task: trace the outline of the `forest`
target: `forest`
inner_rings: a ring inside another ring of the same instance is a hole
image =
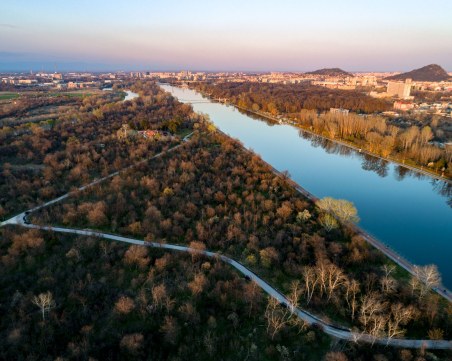
[[[133,170],[71,198],[67,202],[44,209],[33,218],[34,223],[49,224],[53,223],[76,228],[92,228],[162,243],[186,244],[203,249],[219,251],[241,261],[260,275],[296,299],[300,306],[322,315],[325,319],[378,336],[399,337],[449,338],[451,329],[451,305],[393,264],[381,253],[370,246],[349,227],[341,225],[329,216],[326,210],[332,208],[330,199],[325,199],[316,206],[291,188],[287,180],[274,174],[258,156],[248,152],[238,143],[221,134],[206,130],[197,134],[183,149],[143,164]],[[438,276],[434,267],[419,269],[430,277],[433,284]],[[344,222],[357,217],[352,210],[344,211]]]
[[[215,98],[226,98],[233,103],[241,107],[254,110],[259,110],[275,115],[283,113],[297,113],[303,109],[325,111],[331,108],[343,108],[358,113],[363,113],[368,114],[385,111],[392,108],[392,104],[386,100],[373,98],[360,92],[347,90],[329,89],[324,87],[307,84],[282,84],[260,83],[243,82],[233,83],[221,82],[223,83],[194,83],[194,86],[199,90]]]
[[[368,151],[384,158],[389,158],[405,164],[423,168],[449,178],[452,176],[452,147],[448,146],[442,148],[430,143],[434,140],[445,141],[444,131],[441,127],[441,122],[435,118],[427,123],[414,120],[403,126],[380,115],[371,114],[389,109],[387,102],[382,100],[369,97],[361,93],[349,91],[341,91],[303,85],[287,85],[240,83],[221,83],[215,84],[197,83],[192,85],[198,90],[214,98],[226,99],[240,108],[249,110],[264,115],[286,117],[302,128],[334,140],[342,140],[354,146]],[[353,111],[346,115],[329,112],[330,108],[342,108]]]
[[[0,248],[2,255],[10,255],[8,259],[2,258],[0,272],[0,313],[0,358],[6,360],[166,360],[172,361],[193,360],[231,360],[243,359],[259,361],[315,360],[338,361],[430,360],[447,359],[447,353],[422,350],[411,350],[343,343],[334,343],[318,329],[286,326],[272,338],[267,329],[265,315],[267,306],[265,297],[259,289],[236,274],[222,262],[105,241],[94,238],[65,236],[47,232],[19,230],[13,227],[0,229]]]
[[[436,339],[450,339],[452,332],[452,305],[429,290],[440,281],[435,266],[419,268],[418,278],[411,277],[371,246],[347,224],[356,220],[356,209],[347,202],[327,198],[316,204],[296,192],[285,175],[277,174],[255,154],[244,149],[242,145],[219,132],[203,117],[165,93],[155,83],[138,81],[126,86],[141,95],[128,103],[102,95],[83,98],[70,112],[61,115],[51,129],[37,127],[28,133],[3,132],[0,153],[2,165],[1,201],[4,217],[55,197],[99,177],[138,162],[179,143],[176,139],[170,142],[148,140],[134,136],[118,136],[126,123],[130,130],[157,129],[194,129],[194,136],[175,151],[137,165],[104,182],[80,192],[74,192],[62,203],[55,204],[30,215],[32,223],[94,229],[162,243],[186,244],[195,248],[219,251],[240,261],[291,298],[294,302],[328,321],[378,336]],[[8,226],[0,229],[0,313],[7,316],[0,318],[0,358],[27,360],[81,359],[224,360],[403,360],[448,360],[450,352],[400,349],[340,342],[326,336],[317,328],[296,321],[287,310],[266,297],[254,283],[245,279],[223,263],[195,255],[184,255],[88,237],[78,237]]]
[[[155,85],[135,83],[131,88],[143,95],[135,101],[122,102],[120,96],[107,92],[77,99],[69,109],[59,115],[57,119],[47,122],[19,124],[15,126],[4,126],[0,128],[0,219],[56,197],[97,177],[111,173],[128,165],[132,162],[148,157],[174,144],[170,143],[152,142],[139,137],[129,137],[126,142],[119,142],[117,133],[125,123],[133,129],[167,129],[169,124],[174,131],[191,126],[191,119],[196,117],[189,106],[179,103]],[[46,97],[52,105],[54,97]]]

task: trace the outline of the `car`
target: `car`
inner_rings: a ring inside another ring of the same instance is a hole
[[[251,277],[249,275],[245,275],[245,279],[249,281],[250,279],[251,281]]]

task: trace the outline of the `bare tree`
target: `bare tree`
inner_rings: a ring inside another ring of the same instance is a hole
[[[360,311],[360,315],[359,320],[367,330],[369,327],[367,326],[371,325],[371,328],[375,328],[375,322],[376,322],[375,317],[380,314],[385,310],[386,306],[380,299],[379,295],[375,293],[369,293],[362,298],[361,306]],[[380,321],[378,319],[378,324]],[[373,326],[370,324],[374,324]]]
[[[167,297],[167,292],[165,284],[161,283],[163,284],[153,286],[151,291],[154,304],[158,307],[162,307],[164,304]]]
[[[342,270],[338,267],[333,264],[329,264],[326,268],[327,272],[327,284],[328,296],[328,300],[330,300],[333,294],[341,285],[345,284],[346,280],[346,278]]]
[[[261,295],[261,290],[257,284],[257,283],[253,281],[254,282],[249,282],[244,285],[243,291],[244,299],[248,302],[249,306],[249,316],[250,316],[252,312],[257,306],[261,298],[262,294]]]
[[[194,296],[198,295],[203,292],[203,291],[206,287],[208,284],[208,280],[206,276],[202,273],[197,273],[194,277],[193,281],[189,282],[188,285]]]
[[[307,300],[307,304],[309,304],[312,298],[319,281],[317,273],[314,267],[310,266],[306,266],[308,267],[304,267],[302,272],[304,281],[304,288],[306,295]]]
[[[384,272],[384,276],[381,278],[380,282],[382,291],[386,294],[389,294],[394,293],[397,287],[397,281],[390,275],[395,271],[396,267],[393,265],[384,265],[382,268]]]
[[[443,330],[438,328],[435,328],[428,331],[428,337],[433,340],[440,340],[444,339],[444,332]]]
[[[267,331],[273,340],[278,332],[285,326],[289,324],[292,313],[289,309],[281,306],[278,300],[270,296],[265,313],[265,317],[267,320]]]
[[[397,336],[401,336],[406,332],[400,327],[407,324],[415,315],[415,311],[414,307],[410,306],[406,307],[400,303],[396,303],[391,306],[391,312],[388,318],[387,327],[387,334],[388,338],[392,338]]]
[[[205,252],[206,248],[205,244],[203,242],[195,241],[191,241],[189,245],[190,249],[191,250],[189,250],[192,257],[192,261],[195,262],[202,258],[203,253]]]
[[[128,314],[134,309],[135,305],[133,300],[129,297],[125,296],[121,296],[115,304],[114,308],[117,313],[122,314]]]
[[[422,298],[426,295],[429,290],[435,287],[438,287],[441,283],[441,278],[438,270],[436,265],[427,265],[425,266],[414,266],[414,277],[417,279],[412,279],[411,284],[414,292],[417,289],[419,293],[419,297]],[[419,280],[420,282],[416,281]]]
[[[350,282],[349,280],[345,282],[346,295],[346,301],[350,309],[352,320],[354,320],[357,306],[358,304],[357,299],[356,297],[360,290],[360,286],[358,282],[356,280],[352,279]]]
[[[302,287],[300,282],[298,281],[292,281],[290,289],[291,291],[288,297],[289,303],[290,301],[289,307],[292,313],[294,313],[296,308],[298,308],[299,304],[299,299],[302,292]]]
[[[45,313],[51,311],[49,310],[55,307],[55,302],[54,302],[52,293],[49,290],[48,292],[39,294],[38,296],[34,296],[33,299],[33,304],[34,304],[40,308],[42,316],[43,321],[45,321]]]

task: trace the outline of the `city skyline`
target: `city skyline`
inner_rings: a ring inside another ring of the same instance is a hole
[[[160,3],[138,1],[121,2],[81,1],[58,2],[46,0],[32,6],[28,1],[21,0],[4,4],[0,27],[0,71],[58,70],[63,71],[144,70],[174,70],[187,69],[204,71],[307,71],[327,67],[340,67],[348,71],[405,71],[433,63],[441,65],[448,71],[452,71],[452,25],[447,17],[452,11],[452,3],[444,1],[435,1],[434,6],[421,1],[400,1],[396,4],[386,1],[366,4],[353,0],[337,3],[330,0],[323,0],[314,4],[291,1],[251,1],[244,3],[234,0],[227,3],[213,4],[203,0],[194,1],[188,6],[176,0]]]

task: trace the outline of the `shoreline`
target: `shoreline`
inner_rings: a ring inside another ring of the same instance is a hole
[[[351,223],[344,225],[351,228],[357,234],[363,237],[365,241],[374,247],[399,266],[415,277],[414,269],[415,265],[400,255],[395,251],[381,241],[377,239],[355,224]],[[251,150],[242,145],[243,149],[258,156],[263,163],[268,166],[271,171],[276,175],[285,179],[292,188],[299,193],[314,203],[316,203],[319,199],[300,185],[290,177],[285,177],[282,173]],[[452,292],[443,285],[431,289],[451,303],[452,301]],[[237,140],[217,128],[216,131],[229,138],[235,140]]]
[[[446,176],[443,176],[435,172],[423,168],[423,166],[418,167],[413,165],[409,165],[391,157],[384,157],[361,148],[353,144],[341,139],[332,138],[305,128],[297,124],[291,124],[284,122],[280,123],[281,119],[271,115],[254,111],[237,105],[230,102],[228,103],[220,102],[216,100],[209,95],[189,87],[189,89],[196,91],[211,101],[233,106],[235,108],[255,115],[264,118],[274,121],[281,125],[288,125],[312,135],[318,136],[335,143],[349,148],[361,153],[363,153],[373,157],[393,163],[412,171],[429,177],[438,180],[445,182],[452,185],[452,179]],[[171,86],[173,84],[167,83]]]
[[[383,242],[373,236],[357,225],[353,224],[348,224],[357,234],[363,237],[366,242],[377,249],[392,261],[412,275],[415,276],[414,270],[415,265],[396,252]],[[300,185],[290,177],[285,177],[289,184],[291,186],[297,191],[304,196],[315,203],[319,199]],[[242,144],[243,149],[259,156],[262,162],[268,166],[271,171],[279,176],[283,176],[281,171],[279,171],[252,150],[247,148],[237,139],[224,132],[215,126],[216,131],[232,139],[237,140]],[[452,291],[441,284],[431,290],[437,293],[448,301],[452,303]],[[206,94],[199,92],[194,89],[190,89],[206,97],[210,101],[220,103]],[[263,118],[267,118],[273,121],[280,121],[271,117],[265,117],[258,113],[251,111],[249,112],[257,115]],[[248,112],[247,110],[229,103],[235,108]],[[324,137],[308,130],[308,133],[318,136]],[[357,147],[354,147],[344,144],[348,147],[357,150]],[[295,128],[305,131],[304,128],[296,127]],[[384,158],[376,156],[377,158],[384,159]],[[371,152],[369,156],[374,156]],[[452,183],[449,179],[447,183]],[[335,139],[330,141],[337,142]],[[212,122],[213,125],[216,125]]]
[[[371,152],[367,150],[361,148],[351,143],[345,141],[341,139],[331,138],[322,134],[322,135],[311,130],[305,128],[297,124],[291,124],[283,122],[281,125],[288,125],[307,133],[313,135],[326,139],[332,142],[352,149],[360,153],[363,153],[373,157],[393,163],[410,170],[432,178],[438,180],[446,182],[452,185],[452,179],[446,177],[420,167],[409,165],[393,158],[389,157],[384,157]],[[272,116],[256,112],[230,103],[231,105],[240,110],[265,118],[275,121],[279,123],[280,119],[278,119]]]

